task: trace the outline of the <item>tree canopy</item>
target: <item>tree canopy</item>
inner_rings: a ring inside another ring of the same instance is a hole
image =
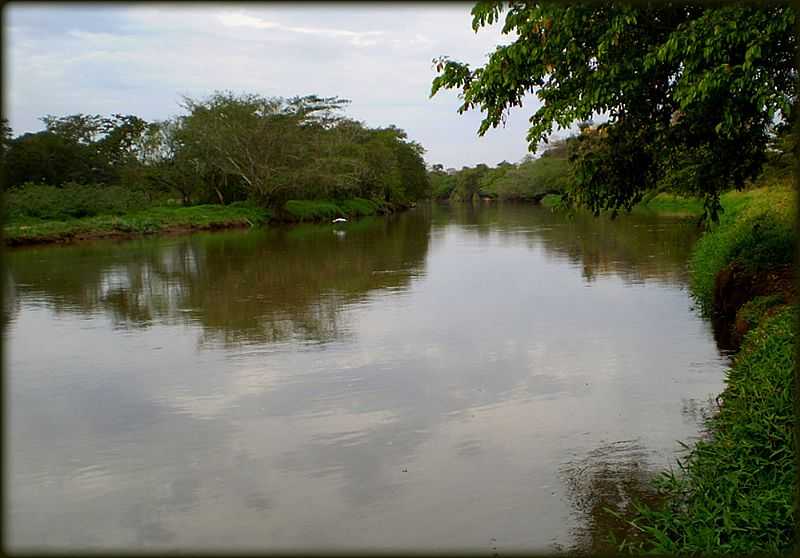
[[[601,113],[608,120],[596,128],[586,127],[572,155],[575,174],[569,198],[595,211],[629,209],[650,189],[670,188],[705,197],[707,216],[717,219],[720,192],[733,186],[740,187],[760,171],[769,141],[788,127],[796,110],[797,94],[795,11],[787,5],[777,4],[760,7],[739,3],[719,6],[655,3],[637,6],[615,2],[572,4],[480,1],[472,9],[474,31],[499,21],[505,11],[503,33],[517,36],[510,44],[497,46],[484,65],[476,68],[444,57],[434,60],[439,75],[433,81],[432,96],[442,89],[460,89],[459,113],[476,108],[485,114],[478,134],[504,123],[510,109],[522,106],[527,94],[534,93],[542,104],[530,118],[529,147],[532,152],[557,128],[564,129]]]
[[[200,201],[226,203],[248,199],[256,203],[280,211],[289,199],[343,199],[360,197],[402,205],[430,195],[430,184],[423,158],[424,149],[397,127],[370,128],[339,113],[349,101],[336,97],[302,96],[287,98],[217,92],[203,99],[184,98],[182,106],[186,112],[163,121],[148,122],[134,115],[114,114],[110,116],[80,114],[42,117],[46,130],[12,138],[10,128],[4,122],[2,146],[5,186],[19,188],[31,183],[59,188],[68,183],[122,186],[153,198],[178,193],[184,205]]]

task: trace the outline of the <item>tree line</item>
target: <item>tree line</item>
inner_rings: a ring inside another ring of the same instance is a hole
[[[543,196],[550,193],[565,194],[570,185],[572,177],[572,168],[569,161],[570,150],[576,139],[572,137],[551,142],[549,147],[538,159],[529,154],[516,164],[504,160],[493,168],[483,163],[472,167],[466,166],[459,170],[453,169],[446,169],[440,164],[434,164],[429,172],[433,197],[438,200],[461,201],[472,201],[477,197],[513,201],[540,201]]]
[[[122,187],[145,194],[151,200],[178,196],[183,204],[247,201],[279,211],[289,199],[343,199],[360,197],[402,206],[429,195],[430,185],[423,158],[424,148],[398,127],[371,128],[340,113],[349,101],[335,97],[308,96],[288,98],[218,92],[204,99],[184,98],[181,106],[186,113],[151,123],[135,115],[114,114],[109,116],[82,114],[43,117],[44,131],[15,136],[5,121],[2,130],[3,178],[5,189],[21,189],[34,184],[60,188],[72,184]]]

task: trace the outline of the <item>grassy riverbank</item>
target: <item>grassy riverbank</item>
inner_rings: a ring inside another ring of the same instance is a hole
[[[690,263],[691,290],[706,315],[714,314],[714,292],[719,283],[720,274],[727,268],[733,266],[745,273],[753,275],[774,270],[790,268],[794,254],[796,195],[790,186],[769,188],[765,187],[741,192],[732,192],[723,196],[722,201],[725,210],[718,224],[700,239],[694,250]],[[758,295],[773,294],[764,291]]]
[[[44,219],[18,213],[10,215],[3,229],[4,242],[8,245],[17,245],[68,242],[76,240],[130,237],[149,234],[165,234],[204,230],[260,226],[272,222],[304,222],[325,220],[340,217],[356,217],[388,212],[392,208],[364,199],[357,199],[338,201],[310,200],[294,200],[287,202],[279,218],[267,210],[249,204],[238,202],[230,205],[164,206],[150,207],[117,214],[105,214],[75,218]]]
[[[621,547],[639,553],[782,553],[791,550],[794,540],[793,505],[796,475],[793,399],[793,382],[797,317],[791,281],[766,285],[775,292],[763,292],[744,302],[738,301],[737,326],[743,323],[748,330],[726,378],[726,388],[718,399],[719,410],[707,423],[707,435],[693,447],[678,471],[665,472],[656,482],[664,503],[655,507],[640,506],[631,523],[639,532],[636,542],[624,541]],[[740,277],[763,279],[769,273],[785,272],[793,257],[795,196],[788,187],[775,187],[730,193],[722,198],[725,211],[719,224],[706,233],[694,249],[690,267],[692,292],[706,315],[715,314],[726,302],[720,284],[735,269]]]
[[[5,224],[3,231],[5,244],[14,245],[66,242],[77,240],[134,236],[159,233],[173,233],[191,231],[256,226],[267,222],[271,216],[268,212],[252,206],[241,204],[234,204],[230,206],[214,205],[202,205],[186,207],[172,206],[153,207],[119,215],[99,215],[88,217],[60,220],[45,220],[33,218],[20,218]]]

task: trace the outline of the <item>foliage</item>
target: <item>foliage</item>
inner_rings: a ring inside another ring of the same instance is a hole
[[[546,194],[542,199],[540,203],[545,207],[553,209],[558,208],[561,204],[562,200],[561,195],[555,194]]]
[[[762,296],[758,296],[747,302],[739,309],[736,316],[737,322],[741,321],[746,325],[748,330],[756,326],[769,312],[786,303],[786,298],[782,292],[777,294]]]
[[[319,200],[289,200],[283,208],[293,221],[315,221],[340,217],[347,217],[373,215],[379,212],[380,206],[376,203],[365,199],[358,198],[350,200],[344,200],[339,202]]]
[[[429,178],[431,185],[432,198],[433,197],[438,200],[442,200],[449,199],[456,187],[456,177],[447,173],[442,170],[437,169],[429,172]]]
[[[570,183],[570,169],[567,160],[552,157],[539,157],[541,158],[526,161],[509,171],[495,183],[495,190],[501,199],[539,200],[548,193],[560,193],[566,191]]]
[[[480,164],[473,168],[466,167],[456,174],[455,187],[454,191],[450,197],[460,201],[471,201],[479,194],[482,182],[489,172],[488,166],[484,164]]]
[[[474,167],[464,167],[459,171],[446,173],[439,164],[429,172],[433,196],[437,199],[450,199],[460,201],[471,201],[477,196],[513,200],[539,201],[548,193],[562,193],[566,191],[571,179],[570,165],[566,159],[566,141],[555,142],[553,149],[547,151],[538,159],[528,156],[517,164],[502,162],[495,167],[479,164]]]
[[[11,222],[30,218],[46,220],[61,220],[100,215],[119,215],[146,207],[150,203],[142,193],[125,189],[120,186],[83,185],[74,183],[68,183],[60,188],[43,184],[26,184],[11,189],[5,193],[5,200],[6,219]]]
[[[10,139],[10,130],[4,138],[5,185],[18,188],[31,183],[60,187],[69,182],[112,185],[142,194],[152,203],[177,193],[185,206],[195,203],[228,203],[247,200],[278,211],[290,199],[350,199],[359,197],[403,206],[430,195],[430,182],[425,169],[422,146],[408,138],[404,131],[393,126],[372,129],[337,114],[348,101],[334,97],[324,98],[313,96],[286,98],[218,92],[202,100],[184,98],[183,107],[187,113],[162,121],[148,122],[136,116],[115,114],[108,117],[80,114],[59,117],[50,115],[42,118],[47,130]]]
[[[90,147],[73,142],[53,133],[45,131],[37,133],[25,134],[9,141],[5,156],[4,181],[6,187],[30,183],[38,183],[56,186],[66,182],[93,182],[99,177],[94,169],[100,168],[99,156]]]
[[[683,193],[703,196],[706,214],[716,220],[721,192],[755,177],[763,163],[769,139],[791,123],[797,88],[795,11],[784,3],[761,7],[738,4],[710,7],[651,3],[638,6],[611,2],[574,4],[480,1],[472,9],[474,30],[495,23],[506,10],[503,33],[516,35],[510,44],[498,46],[483,66],[474,69],[445,57],[434,61],[440,74],[433,80],[432,95],[442,89],[460,89],[462,101],[459,112],[477,108],[484,114],[479,134],[504,122],[508,111],[521,105],[526,95],[535,92],[542,105],[531,118],[528,140],[533,151],[556,127],[563,129],[601,113],[608,116],[608,122],[586,133],[572,157],[577,170],[569,196],[595,211],[629,209],[650,189],[679,187]]]
[[[60,221],[53,220],[41,221],[30,220],[9,224],[4,227],[3,234],[6,243],[19,244],[69,241],[78,238],[92,238],[125,234],[146,234],[178,229],[209,229],[236,226],[252,226],[266,223],[270,217],[270,212],[248,204],[233,204],[226,206],[216,204],[187,207],[152,207],[119,216],[105,215]]]
[[[724,212],[719,223],[699,240],[690,260],[692,294],[697,299],[705,313],[711,312],[715,277],[724,267],[735,262],[750,271],[759,271],[775,265],[789,264],[793,261],[795,236],[796,195],[791,188],[775,187],[754,189],[744,192],[733,192],[722,196]]]
[[[647,211],[653,211],[668,214],[680,214],[698,217],[702,216],[704,209],[702,200],[696,197],[691,197],[663,192],[650,197],[646,197],[635,209]],[[723,195],[723,201],[726,196]]]
[[[797,312],[796,307],[789,307],[767,319],[746,335],[741,351],[727,375],[720,411],[710,421],[709,426],[712,436],[698,442],[681,466],[683,474],[665,473],[659,483],[662,492],[668,496],[667,505],[660,508],[641,506],[633,522],[648,538],[631,549],[661,554],[692,553],[735,554],[748,555],[759,553],[779,554],[789,551],[794,541],[793,499],[796,474],[793,398]]]

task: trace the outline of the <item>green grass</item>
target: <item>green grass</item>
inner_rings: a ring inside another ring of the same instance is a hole
[[[167,231],[171,229],[198,229],[221,228],[235,226],[256,226],[267,222],[271,216],[268,211],[246,204],[238,203],[227,206],[217,205],[204,205],[185,207],[154,207],[121,215],[105,215],[66,220],[48,221],[31,218],[19,218],[6,224],[3,231],[6,243],[19,244],[34,242],[53,242],[69,240],[74,238],[112,236],[118,234],[146,234]]]
[[[705,315],[711,314],[715,279],[720,270],[735,262],[750,271],[759,271],[773,266],[790,264],[793,259],[795,234],[794,230],[796,195],[790,187],[780,186],[769,188],[761,188],[740,192],[731,192],[723,195],[722,201],[724,210],[719,223],[713,226],[697,243],[689,263],[692,293],[699,303]]]
[[[289,200],[284,207],[285,212],[295,221],[303,222],[308,221],[316,221],[341,217],[353,217],[373,215],[382,210],[382,206],[373,201],[361,198],[356,198],[340,201],[318,200]]]
[[[746,326],[747,330],[751,329],[755,326],[772,311],[787,303],[786,298],[783,293],[779,293],[771,295],[756,297],[744,304],[738,311],[736,315],[736,322],[742,321]]]
[[[774,315],[766,318],[745,337],[741,350],[727,376],[720,411],[708,423],[711,436],[698,442],[681,466],[683,471],[664,473],[657,483],[668,504],[657,509],[639,506],[638,515],[631,521],[647,538],[629,549],[633,551],[670,554],[708,553],[723,554],[786,553],[794,542],[793,500],[796,475],[793,399],[792,387],[795,362],[796,307],[787,307]]]
[[[561,202],[561,196],[557,194],[547,194],[542,198],[540,202],[542,206],[550,208],[556,208],[560,206]]]
[[[9,212],[3,231],[6,244],[18,244],[65,241],[80,238],[92,238],[105,236],[147,234],[186,229],[195,230],[262,225],[274,219],[270,212],[245,202],[236,202],[227,206],[212,204],[186,207],[176,206],[158,206],[121,213],[117,210],[112,213],[78,218],[45,219],[30,215],[47,206],[49,212],[55,211],[48,200],[48,204],[29,202],[37,211],[19,211]],[[345,217],[351,218],[372,215],[386,211],[387,205],[361,198],[354,198],[340,201],[318,200],[290,200],[285,205],[282,220],[292,222],[310,222]],[[21,207],[19,203],[14,207]]]
[[[688,197],[665,193],[661,193],[645,201],[636,206],[633,211],[641,212],[646,211],[667,214],[693,216],[700,217],[703,212],[703,201],[695,197]]]

